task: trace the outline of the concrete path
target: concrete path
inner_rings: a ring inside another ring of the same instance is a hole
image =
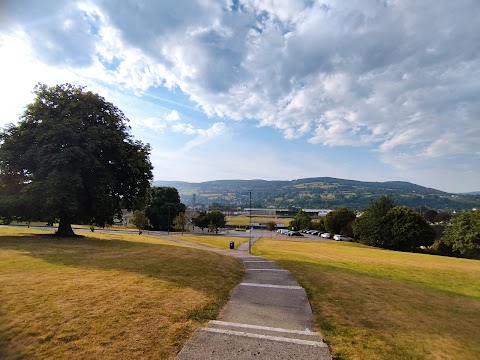
[[[243,280],[233,291],[229,300],[217,320],[209,322],[206,327],[196,331],[192,337],[176,357],[177,360],[197,359],[331,359],[331,355],[328,347],[319,334],[311,331],[313,324],[313,316],[305,290],[299,285],[290,272],[281,268],[273,262],[248,254],[248,242],[241,245],[238,250],[215,250],[236,257],[245,265],[245,274]]]

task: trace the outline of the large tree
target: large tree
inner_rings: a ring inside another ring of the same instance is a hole
[[[394,207],[394,202],[392,198],[387,196],[382,196],[376,201],[371,203],[359,217],[357,217],[353,224],[353,228],[354,236],[362,242],[367,245],[379,247],[386,247],[389,235],[388,226],[386,223],[386,216],[389,210]]]
[[[355,213],[351,211],[344,207],[342,207],[327,214],[324,219],[325,227],[327,231],[332,233],[339,234],[343,234],[349,236],[353,236],[352,228],[352,224],[356,217]]]
[[[463,255],[473,257],[480,257],[480,210],[475,210],[462,213],[453,218],[451,224],[446,227],[442,241],[444,243],[451,247],[454,251],[458,251]]]
[[[10,204],[9,213],[30,220],[59,219],[58,236],[74,236],[71,226],[72,222],[88,223],[99,226],[111,224],[115,215],[122,208],[134,209],[140,206],[149,188],[152,177],[152,166],[149,160],[150,146],[134,139],[129,133],[128,120],[118,108],[99,95],[70,84],[66,84],[50,87],[39,83],[34,89],[35,101],[28,105],[18,124],[9,124],[0,136],[0,173],[2,198]]]
[[[185,212],[186,206],[180,202],[180,197],[177,189],[173,187],[153,187],[151,190],[150,201],[146,209],[146,213],[154,230],[161,230],[168,231],[172,228],[175,217],[180,213]]]
[[[385,218],[385,225],[388,231],[388,237],[384,247],[391,250],[412,251],[421,246],[429,246],[433,244],[435,237],[435,231],[420,214],[405,206],[398,206],[389,210]]]

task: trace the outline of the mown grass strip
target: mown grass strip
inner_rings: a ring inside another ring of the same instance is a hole
[[[331,344],[336,359],[469,359],[480,358],[480,344],[477,339],[480,326],[480,262],[476,260],[459,259],[420,254],[404,253],[371,248],[359,244],[328,241],[310,242],[306,241],[278,240],[265,238],[253,245],[253,252],[277,263],[292,272],[299,282],[306,288],[314,313],[317,326]]]
[[[177,239],[210,246],[220,249],[229,249],[230,242],[234,241],[234,248],[237,249],[239,245],[248,241],[249,241],[249,237],[230,236],[206,235],[185,235],[172,235],[171,237],[177,238]]]
[[[183,246],[158,238],[146,236],[95,233],[85,237],[62,239],[51,236],[40,230],[0,228],[0,359],[29,358],[120,358],[124,359],[145,358],[173,358],[196,329],[215,317],[228,298],[230,290],[242,279],[242,267],[235,259],[210,252]]]

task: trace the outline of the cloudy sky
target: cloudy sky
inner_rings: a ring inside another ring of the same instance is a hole
[[[286,180],[308,177],[327,176],[370,181],[402,180],[451,192],[480,191],[480,2],[476,0],[323,0],[175,0],[75,1],[53,0],[0,0],[0,126],[17,121],[26,104],[32,101],[34,84],[40,82],[52,85],[68,82],[85,86],[112,102],[128,116],[134,137],[151,144],[155,180],[201,181],[219,179],[251,179]]]

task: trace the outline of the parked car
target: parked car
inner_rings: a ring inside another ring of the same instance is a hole
[[[292,231],[287,235],[292,236],[296,236],[303,237],[303,236],[300,232],[296,231]]]
[[[343,235],[341,235],[337,234],[333,236],[333,239],[337,241],[353,241],[353,239],[347,236]]]
[[[329,239],[333,236],[329,233],[322,233],[320,236],[323,238],[327,238]]]

